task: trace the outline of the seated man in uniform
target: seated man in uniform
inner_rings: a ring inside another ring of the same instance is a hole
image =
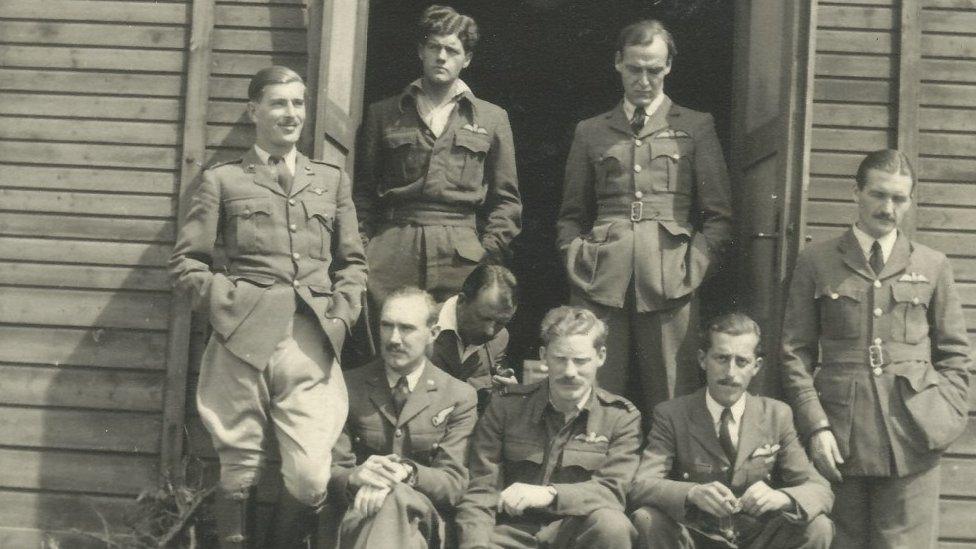
[[[465,279],[459,294],[450,298],[442,305],[437,324],[438,332],[433,346],[430,358],[433,363],[456,378],[467,382],[478,391],[479,412],[484,410],[493,387],[517,383],[514,373],[505,363],[509,335],[505,326],[515,314],[518,297],[516,278],[507,268],[495,265],[480,265]]]
[[[637,535],[624,513],[624,499],[637,466],[640,437],[640,414],[630,402],[595,386],[596,372],[606,360],[606,326],[592,313],[582,308],[560,307],[550,311],[542,321],[543,356],[548,367],[548,379],[532,385],[512,385],[491,400],[473,435],[470,463],[471,484],[458,509],[457,522],[461,548],[507,547],[556,547],[629,548]]]
[[[629,496],[631,507],[641,507],[633,516],[642,547],[673,547],[828,548],[833,536],[833,525],[826,515],[834,500],[829,486],[808,460],[794,428],[790,407],[773,399],[748,394],[746,389],[763,364],[756,351],[760,341],[760,327],[746,315],[732,313],[713,320],[701,340],[704,347],[699,353],[699,361],[706,374],[707,387],[692,394],[667,401],[654,408],[653,425]]]
[[[437,305],[428,293],[413,287],[395,291],[385,302],[380,318],[381,356],[371,363],[346,372],[350,415],[334,448],[330,495],[345,511],[339,533],[341,547],[440,547],[444,541],[443,513],[453,510],[465,490],[468,478],[465,462],[468,440],[476,421],[476,395],[473,388],[443,372],[427,360],[425,353],[436,333]]]

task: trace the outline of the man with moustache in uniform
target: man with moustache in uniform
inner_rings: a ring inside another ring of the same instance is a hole
[[[196,309],[208,312],[213,332],[203,356],[196,400],[201,419],[211,436],[220,461],[220,484],[214,506],[221,549],[265,546],[286,549],[302,545],[326,496],[332,449],[347,415],[347,396],[338,360],[345,337],[359,315],[366,269],[348,177],[339,167],[307,158],[295,149],[304,125],[306,88],[300,76],[287,67],[275,66],[257,72],[249,83],[247,113],[255,125],[255,144],[242,158],[209,168],[192,194],[186,220],[180,230],[169,267],[177,289],[190,292]],[[276,434],[284,483],[275,511],[270,540],[247,539],[255,487],[266,461],[267,432]],[[227,257],[226,271],[212,272],[214,243],[220,235]]]
[[[944,254],[913,241],[898,229],[910,207],[917,177],[906,155],[896,150],[878,150],[867,155],[858,167],[853,190],[858,219],[843,235],[808,247],[800,253],[791,281],[782,337],[784,390],[796,416],[798,428],[819,471],[832,482],[836,498],[833,516],[838,527],[835,548],[933,547],[937,545],[941,454],[963,431],[967,423],[970,350],[963,313],[948,260]]]
[[[633,398],[647,421],[655,405],[674,396],[688,393],[700,386],[698,370],[694,365],[698,327],[696,289],[723,255],[731,239],[729,178],[711,116],[676,105],[664,92],[664,83],[677,53],[670,33],[660,22],[646,19],[621,30],[614,64],[623,82],[624,99],[612,110],[579,123],[567,161],[563,199],[557,225],[557,245],[565,255],[573,302],[591,309],[608,323],[607,361],[598,373],[601,388]]]

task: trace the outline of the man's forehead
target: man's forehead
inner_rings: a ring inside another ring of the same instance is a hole
[[[643,44],[635,44],[624,47],[623,51],[622,58],[625,63],[646,64],[651,63],[665,65],[668,61],[668,50],[667,43],[659,36],[655,36],[653,40],[649,43]]]
[[[747,356],[755,356],[755,349],[758,344],[758,338],[755,333],[732,334],[721,332],[712,332],[709,353],[720,354],[728,353],[733,354],[744,354]]]
[[[458,47],[463,49],[463,45],[458,34],[433,34],[428,36],[426,43],[429,44]]]
[[[867,172],[866,179],[865,190],[876,190],[885,192],[891,194],[901,194],[906,195],[910,194],[912,185],[912,179],[910,175],[898,173],[890,173],[880,170],[876,170],[872,169]]]
[[[304,83],[297,81],[285,83],[274,83],[266,85],[262,91],[262,99],[287,98],[304,97],[306,89]]]
[[[388,299],[383,308],[381,315],[381,320],[399,323],[410,324],[419,324],[425,322],[428,314],[426,301],[420,296],[403,296]]]

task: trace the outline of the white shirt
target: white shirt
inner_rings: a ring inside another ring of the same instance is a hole
[[[870,262],[871,253],[871,249],[875,239],[860,229],[855,223],[853,226],[853,232],[868,262]],[[883,260],[887,263],[897,239],[897,230],[893,230],[876,241],[880,244]]]
[[[408,389],[412,392],[415,388],[423,372],[426,365],[426,361],[413,371],[405,376],[407,380]],[[388,367],[384,366],[389,386],[391,389],[395,387],[402,374],[394,371]]]
[[[462,95],[470,90],[466,83],[459,79],[455,81],[447,96],[449,99],[440,105],[435,105],[426,94],[422,85],[423,80],[419,79],[410,84],[414,96],[418,114],[434,135],[438,137],[443,133],[454,107]]]
[[[644,121],[645,125],[651,115],[653,115],[663,102],[665,96],[662,90],[652,102],[645,107],[645,116]],[[636,107],[624,97],[623,102],[623,109],[628,122],[633,118]]]
[[[742,396],[731,407],[732,420],[730,426],[730,434],[733,445],[737,447],[739,438],[739,432],[741,424],[741,419],[744,411],[747,393],[743,392]],[[706,388],[706,395],[705,399],[707,408],[713,420],[713,426],[717,437],[721,427],[721,417],[724,407],[712,398]]]
[[[297,155],[297,149],[293,147],[290,151],[283,156],[284,162],[291,175],[295,174]],[[267,165],[269,164],[270,153],[255,144],[254,147],[256,153],[263,163]]]
[[[454,337],[462,363],[467,360],[470,356],[477,352],[479,346],[464,344],[458,331],[457,314],[457,305],[459,296],[455,295],[444,302],[439,313],[438,320],[436,325],[440,332],[451,332]]]

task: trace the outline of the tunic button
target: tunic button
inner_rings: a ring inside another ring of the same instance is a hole
[[[293,283],[293,287],[295,288],[299,288],[301,284],[300,283],[298,280],[294,280]]]
[[[883,312],[881,308],[875,308],[873,312],[875,317],[881,317],[883,313]]]
[[[881,288],[882,284],[879,280],[875,280],[872,285],[876,288]]]
[[[642,169],[643,168],[639,165],[635,165],[633,169],[635,173],[640,173]]]
[[[919,303],[919,298],[917,297],[913,297],[912,302],[913,304],[918,305]]]
[[[875,338],[872,342],[876,345],[881,345],[883,342],[884,341],[880,338]]]
[[[290,199],[289,198],[288,203],[290,206],[294,206],[296,205],[296,201],[294,199]]]
[[[644,196],[643,195],[642,191],[636,191],[634,195],[636,197],[634,198],[640,199]]]
[[[688,479],[689,478],[689,474],[686,472],[682,474],[682,478],[684,479]]]
[[[636,139],[635,142],[635,146],[639,147],[642,146],[642,140],[638,139]]]
[[[297,261],[298,260],[300,259],[300,254],[296,253],[293,253],[292,255],[293,259]]]
[[[835,292],[830,294],[831,299],[833,299],[835,300],[839,298],[839,294]]]
[[[399,427],[395,432],[395,437],[399,438],[402,437],[403,433],[401,428],[400,430]]]
[[[873,374],[876,376],[881,376],[882,374],[882,369],[878,367],[877,367],[873,369]]]
[[[297,232],[297,225],[295,224],[290,224],[289,226],[289,230],[293,233]]]
[[[681,157],[681,155],[679,154],[675,154],[671,157],[675,160],[679,160]]]

